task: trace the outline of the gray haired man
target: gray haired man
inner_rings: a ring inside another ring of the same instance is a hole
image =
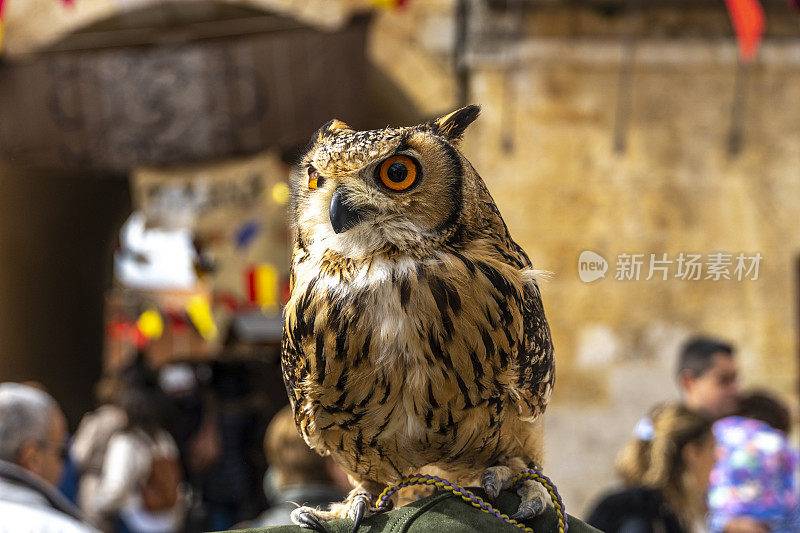
[[[34,387],[16,383],[0,383],[0,518],[0,532],[11,531],[59,531],[67,533],[85,533],[95,530],[81,521],[77,509],[54,488],[62,472],[66,433],[66,420],[59,406],[50,395]]]

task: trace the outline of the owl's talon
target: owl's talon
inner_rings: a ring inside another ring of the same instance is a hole
[[[544,509],[544,503],[538,499],[526,501],[521,502],[517,512],[509,517],[518,521],[523,521],[539,515]]]
[[[499,494],[500,489],[499,489],[497,481],[497,475],[494,471],[486,470],[482,476],[481,483],[483,487],[486,492],[489,499],[494,500]]]
[[[502,466],[495,466],[486,469],[483,473],[481,479],[481,485],[486,492],[489,499],[493,501],[499,494],[501,490],[509,488],[511,483],[511,471],[508,467]]]
[[[350,514],[354,523],[352,533],[356,533],[359,529],[362,520],[366,514],[369,507],[370,500],[368,496],[359,493],[354,499],[351,505]]]
[[[320,521],[312,509],[305,507],[300,507],[293,510],[290,516],[292,521],[299,526],[317,531],[319,533],[329,533],[328,531]]]
[[[515,520],[526,520],[539,515],[544,511],[548,500],[548,495],[542,486],[536,481],[528,479],[523,482],[516,491],[521,498],[521,502],[516,513],[510,517]]]

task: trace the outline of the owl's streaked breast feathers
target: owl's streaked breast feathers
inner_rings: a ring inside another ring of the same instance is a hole
[[[506,457],[519,456],[531,461],[540,459],[540,440],[532,422],[547,406],[554,381],[553,348],[533,268],[525,252],[514,242],[482,179],[457,148],[457,141],[479,112],[473,105],[416,127],[356,132],[340,121],[333,121],[319,130],[293,177],[291,211],[296,235],[292,263],[292,293],[287,307],[282,359],[285,382],[298,427],[310,446],[330,454],[354,476],[386,484],[430,464],[453,472],[489,466]]]

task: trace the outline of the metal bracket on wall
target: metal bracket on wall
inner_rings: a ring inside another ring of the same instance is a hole
[[[732,157],[738,156],[741,151],[743,142],[743,133],[746,109],[747,93],[750,77],[752,63],[745,62],[740,59],[737,63],[734,84],[734,92],[731,110],[731,117],[730,128],[728,138],[728,155]]]
[[[506,9],[506,21],[509,27],[505,37],[506,43],[502,50],[509,57],[504,61],[505,69],[503,73],[503,85],[500,129],[501,135],[500,145],[504,153],[511,153],[514,149],[514,136],[516,112],[516,93],[513,81],[519,68],[520,62],[519,46],[524,34],[524,21],[522,7],[522,0],[509,0]]]
[[[619,78],[617,93],[617,101],[613,135],[613,149],[616,154],[624,154],[627,147],[627,134],[629,127],[632,103],[633,79],[636,47],[641,25],[641,4],[635,0],[629,0],[626,5],[625,20],[625,27],[622,44]]]
[[[469,93],[469,67],[466,55],[468,40],[467,35],[468,31],[469,11],[469,0],[458,0],[455,12],[455,29],[453,58],[454,64],[454,70],[456,74],[457,100],[459,108],[468,105]]]

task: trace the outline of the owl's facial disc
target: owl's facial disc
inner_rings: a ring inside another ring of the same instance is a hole
[[[345,191],[340,187],[335,190],[332,197],[329,210],[330,222],[335,233],[339,234],[346,231],[356,225],[363,220],[364,215],[364,211],[353,206],[347,197]]]

